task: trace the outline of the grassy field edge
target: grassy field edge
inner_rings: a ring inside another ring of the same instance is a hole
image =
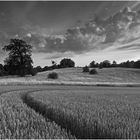
[[[15,86],[16,85],[67,85],[71,86],[75,85],[80,86],[102,86],[117,87],[140,87],[140,83],[119,83],[103,82],[93,82],[95,83],[89,82],[69,82],[65,81],[61,82],[53,81],[21,81],[11,82],[13,81],[1,82],[0,80],[0,85],[2,86],[7,85],[5,86],[11,85]]]

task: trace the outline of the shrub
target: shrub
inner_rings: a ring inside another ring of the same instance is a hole
[[[48,76],[49,79],[57,79],[58,78],[58,74],[55,72],[51,72],[53,73],[49,73]]]
[[[95,69],[91,69],[89,72],[89,74],[97,74],[97,70]]]
[[[89,68],[90,67],[87,66],[83,67],[83,72],[89,72]]]
[[[37,71],[34,67],[31,71],[31,75],[34,76],[37,74]]]

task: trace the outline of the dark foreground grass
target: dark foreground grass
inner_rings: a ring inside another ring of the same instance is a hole
[[[74,136],[81,139],[85,138],[120,138],[127,139],[127,138],[131,139],[140,138],[140,96],[131,94],[104,94],[106,95],[100,94],[92,94],[84,93],[84,94],[76,92],[71,93],[70,91],[58,93],[59,92],[54,92],[48,91],[50,92],[37,92],[29,95],[29,94],[24,97],[24,101],[31,107],[38,112],[39,112],[44,116],[48,118],[58,124],[63,128],[64,128]]]

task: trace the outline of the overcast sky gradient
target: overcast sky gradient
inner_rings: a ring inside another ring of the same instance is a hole
[[[0,1],[0,46],[1,48],[8,43],[10,38],[21,38],[25,40],[29,43],[33,45],[33,55],[34,65],[39,65],[43,66],[51,64],[51,60],[58,62],[64,57],[68,57],[73,59],[76,63],[76,64],[81,66],[89,64],[92,60],[101,61],[108,59],[112,61],[117,60],[118,62],[127,60],[128,59],[132,59],[136,60],[140,58],[140,12],[138,11],[140,7],[140,1],[122,1],[113,1],[105,1],[101,2],[93,1],[85,2],[87,1],[76,1],[78,2],[70,1],[66,2],[62,1],[51,1],[12,2],[8,2]],[[0,61],[2,62],[5,57],[5,53],[0,49]]]

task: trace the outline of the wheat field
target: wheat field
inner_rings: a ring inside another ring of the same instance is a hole
[[[39,85],[38,86],[34,85],[35,86],[0,86],[0,121],[1,119],[0,128],[0,138],[16,139],[20,138],[47,139],[71,139],[104,138],[140,138],[140,126],[139,128],[140,118],[140,97],[139,93],[140,89],[139,87],[103,87],[81,86]]]

